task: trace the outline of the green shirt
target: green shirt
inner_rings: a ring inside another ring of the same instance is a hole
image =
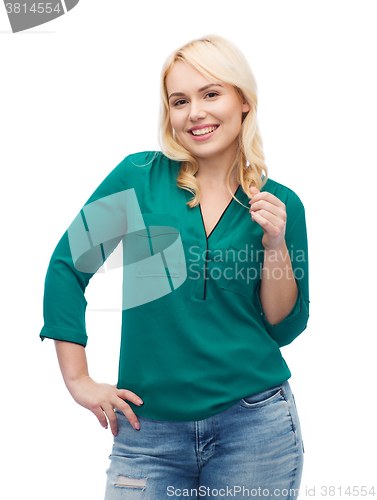
[[[53,253],[46,275],[44,299],[44,325],[39,337],[70,341],[86,346],[85,312],[87,303],[84,293],[90,279],[121,242],[123,262],[114,262],[113,267],[123,265],[123,303],[118,388],[131,390],[143,399],[144,405],[139,407],[128,401],[135,414],[158,420],[173,421],[191,421],[205,419],[229,408],[242,398],[277,385],[290,378],[291,374],[279,347],[289,344],[306,328],[309,314],[307,236],[303,203],[292,190],[268,178],[262,190],[272,193],[286,205],[287,221],[285,238],[297,284],[297,300],[291,312],[279,324],[271,325],[264,315],[259,298],[259,289],[264,256],[262,228],[249,216],[248,197],[239,185],[235,196],[247,209],[232,199],[208,237],[205,232],[200,206],[190,209],[186,203],[193,198],[193,194],[177,186],[176,179],[182,163],[168,159],[161,151],[132,153],[117,165],[94,192],[58,243]]]

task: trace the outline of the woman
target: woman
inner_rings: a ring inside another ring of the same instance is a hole
[[[291,375],[279,349],[293,341],[306,327],[309,314],[307,244],[304,205],[292,190],[268,178],[257,120],[257,86],[245,57],[230,41],[218,36],[207,36],[187,44],[170,55],[162,69],[160,136],[161,151],[130,154],[110,173],[85,204],[56,247],[46,275],[44,306],[45,324],[39,336],[55,339],[60,367],[68,389],[77,402],[94,413],[103,427],[110,426],[115,439],[107,473],[105,500],[122,499],[215,496],[296,499],[301,479],[304,451],[296,406],[288,381]],[[118,385],[95,382],[89,375],[85,353],[86,344],[84,291],[89,281],[121,241],[123,249],[123,310]]]

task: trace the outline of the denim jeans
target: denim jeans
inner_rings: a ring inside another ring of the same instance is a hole
[[[289,383],[285,382],[265,391],[244,398],[230,408],[212,417],[200,421],[182,422],[159,421],[139,416],[140,430],[135,430],[123,413],[116,409],[118,424],[118,434],[114,439],[107,476],[105,500],[150,500],[223,497],[230,498],[296,499],[301,481],[304,451],[299,420],[295,402]]]

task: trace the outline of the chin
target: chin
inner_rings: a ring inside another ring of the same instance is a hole
[[[207,143],[209,144],[207,144],[199,142],[194,144],[190,143],[186,143],[181,142],[181,143],[188,151],[192,152],[192,154],[196,153],[206,157],[209,155],[216,154],[222,151],[225,148],[219,148],[214,144]]]

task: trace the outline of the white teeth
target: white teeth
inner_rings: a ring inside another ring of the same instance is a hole
[[[218,127],[214,126],[216,127],[212,127],[196,130],[191,131],[193,135],[203,135],[211,132],[215,130]]]

